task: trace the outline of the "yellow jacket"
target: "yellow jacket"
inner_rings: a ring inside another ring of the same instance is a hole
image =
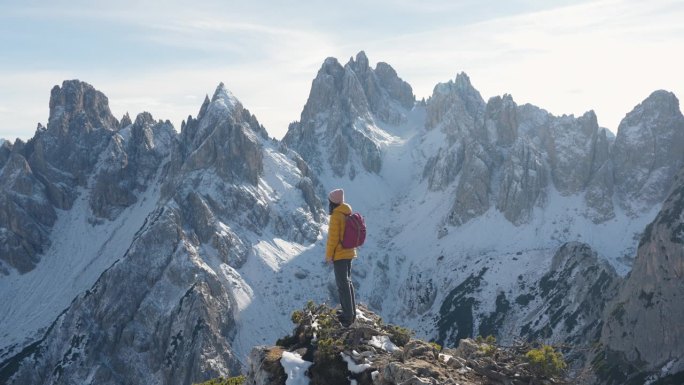
[[[349,249],[343,248],[341,243],[344,235],[346,216],[352,214],[352,207],[346,203],[343,203],[334,209],[330,219],[328,233],[328,238],[326,248],[326,261],[332,261],[344,259],[352,259],[356,257],[356,249],[354,248]]]

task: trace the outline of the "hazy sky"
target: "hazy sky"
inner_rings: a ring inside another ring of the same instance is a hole
[[[0,0],[0,137],[30,139],[38,122],[47,123],[50,88],[66,79],[81,79],[109,97],[111,110],[118,119],[127,111],[134,118],[141,111],[150,111],[156,119],[170,119],[179,131],[182,119],[197,114],[205,94],[211,95],[220,81],[264,124],[271,136],[282,138],[290,121],[298,120],[313,80],[325,57],[337,57],[343,64],[364,49],[373,67],[379,61],[387,62],[413,87],[416,98],[429,97],[435,85],[452,79],[463,70],[485,98],[510,92],[517,104],[532,103],[554,114],[580,114],[594,108],[600,124],[615,132],[622,117],[656,89],[666,89],[684,98],[684,0],[630,1],[625,0],[583,1],[511,0],[506,1],[458,0],[302,1],[157,0],[96,2],[91,0]]]

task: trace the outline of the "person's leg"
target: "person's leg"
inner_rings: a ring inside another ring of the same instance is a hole
[[[350,289],[351,309],[352,319],[351,317],[352,322],[354,322],[356,318],[356,310],[355,293],[351,272],[352,264],[352,260],[349,260],[347,275]]]
[[[334,269],[336,282],[338,289],[339,300],[342,308],[342,317],[345,323],[351,323],[353,319],[351,296],[350,279],[348,276],[350,260],[338,260],[334,262]]]

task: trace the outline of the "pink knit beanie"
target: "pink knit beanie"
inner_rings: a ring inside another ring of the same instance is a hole
[[[340,204],[344,202],[344,191],[341,189],[335,189],[329,193],[328,197],[331,202],[336,204]]]

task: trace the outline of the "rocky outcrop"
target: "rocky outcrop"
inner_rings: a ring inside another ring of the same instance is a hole
[[[378,174],[382,166],[380,144],[385,138],[382,130],[375,126],[380,123],[398,124],[405,121],[407,112],[412,108],[415,100],[410,86],[398,77],[395,71],[385,63],[380,63],[372,70],[364,51],[360,53],[343,66],[334,58],[327,58],[313,81],[310,94],[299,121],[291,124],[283,140],[287,146],[297,151],[319,173],[328,167],[334,176],[348,176],[353,179],[358,172],[365,171]]]
[[[275,346],[256,346],[250,355],[247,374],[244,383],[248,385],[276,385],[299,379],[314,385],[332,385],[354,383],[361,385],[421,384],[425,385],[444,384],[454,384],[473,385],[499,383],[515,385],[565,383],[561,378],[537,371],[534,366],[529,364],[524,355],[533,348],[522,343],[508,349],[484,342],[477,342],[470,339],[463,340],[457,349],[440,349],[438,345],[410,338],[410,330],[392,325],[384,325],[377,316],[364,307],[357,309],[357,320],[350,328],[343,328],[336,319],[335,311],[325,306],[310,304],[307,308],[294,312],[293,317],[296,326],[291,336],[280,339]]]
[[[660,90],[653,93],[626,116],[620,124],[612,150],[614,169],[616,195],[621,206],[634,215],[644,210],[648,210],[655,204],[663,201],[672,184],[673,177],[684,164],[684,117],[679,108],[679,101],[672,93]]]
[[[657,217],[646,229],[642,236],[632,270],[617,296],[606,309],[604,316],[604,327],[600,338],[606,349],[599,354],[595,362],[600,374],[610,378],[613,383],[626,383],[632,380],[637,381],[651,374],[656,374],[655,378],[684,371],[684,331],[681,326],[684,322],[684,310],[681,305],[684,298],[684,288],[681,283],[684,272],[684,168],[674,180],[674,184]]]

